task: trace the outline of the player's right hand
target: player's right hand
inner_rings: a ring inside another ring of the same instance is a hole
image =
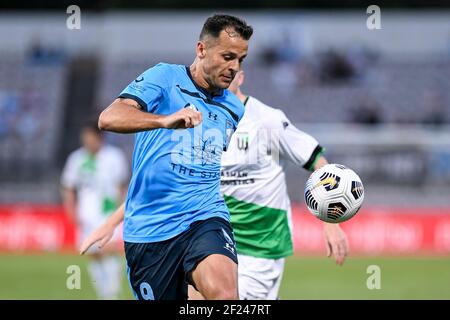
[[[98,242],[100,242],[98,246],[99,248],[100,249],[104,247],[109,241],[112,237],[114,233],[115,227],[108,224],[106,223],[101,226],[95,230],[84,240],[79,249],[80,254],[82,255],[87,252],[88,249],[93,245]]]
[[[162,127],[169,129],[175,129],[192,128],[198,125],[202,122],[202,116],[201,112],[187,108],[183,108],[182,110],[177,111],[177,112],[167,116],[162,119]]]
[[[347,254],[348,256],[349,248],[347,237],[345,232],[340,228],[339,224],[324,223],[324,235],[327,252],[328,257],[334,256],[336,263],[341,266],[344,264]]]

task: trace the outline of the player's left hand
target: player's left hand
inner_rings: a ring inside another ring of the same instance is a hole
[[[348,253],[349,248],[348,243],[347,237],[345,233],[338,224],[324,223],[324,233],[325,241],[327,252],[327,256],[330,257],[333,255],[335,260],[338,265],[343,265],[344,262]]]

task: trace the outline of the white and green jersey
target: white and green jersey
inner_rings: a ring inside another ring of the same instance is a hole
[[[285,160],[289,160],[298,165],[311,170],[323,149],[313,137],[299,130],[290,122],[282,111],[268,106],[250,96],[245,102],[245,113],[233,136],[227,151],[222,154],[221,190],[230,212],[238,253],[256,257],[276,259],[293,254],[293,245],[291,232],[290,201],[288,195],[283,167]]]
[[[94,156],[84,148],[80,148],[71,153],[68,158],[64,167],[61,179],[61,184],[67,188],[74,189],[77,193],[77,214],[82,226],[92,228],[97,226],[102,223],[106,216],[113,212],[120,201],[120,193],[121,187],[128,182],[129,174],[129,166],[124,154],[120,149],[112,146],[104,145]]]

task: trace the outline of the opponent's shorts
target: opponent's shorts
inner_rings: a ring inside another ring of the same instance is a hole
[[[242,300],[277,300],[284,268],[285,258],[275,259],[260,258],[239,254],[238,259],[239,263],[238,268],[238,278],[239,298]]]
[[[188,230],[173,238],[161,242],[145,243],[137,243],[125,242],[125,253],[127,262],[128,278],[135,297],[140,300],[186,300],[188,296],[188,284],[193,284],[189,274],[203,259],[212,254],[221,254],[227,256],[237,264],[236,248],[231,226],[229,222],[221,218],[214,217],[209,219],[193,222]]]

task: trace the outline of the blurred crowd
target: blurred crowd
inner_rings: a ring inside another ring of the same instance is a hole
[[[248,81],[248,89],[256,95],[287,111],[295,119],[300,122],[346,122],[363,124],[396,123],[435,125],[450,124],[450,55],[435,56],[419,59],[406,56],[401,59],[384,57],[376,51],[363,45],[353,45],[347,48],[331,48],[306,56],[299,47],[294,45],[287,37],[278,44],[267,46],[260,55],[257,66],[249,66],[252,81]],[[275,94],[261,87],[270,86],[280,94]],[[322,114],[325,108],[326,114]]]
[[[25,176],[39,176],[44,168],[52,165],[58,148],[61,121],[64,113],[63,100],[66,89],[65,85],[67,72],[65,63],[61,60],[57,61],[47,57],[42,61],[37,56],[19,55],[2,55],[0,61],[0,181],[9,180],[20,180]]]
[[[266,103],[283,110],[293,123],[354,123],[372,125],[388,123],[442,126],[450,123],[450,59],[449,55],[423,57],[419,58],[406,56],[401,59],[384,56],[372,49],[361,45],[355,45],[344,48],[329,48],[309,55],[286,36],[280,38],[280,44],[274,44],[255,54],[255,58],[243,64],[246,75],[245,91]],[[0,145],[2,152],[0,156],[0,181],[9,175],[11,179],[26,171],[19,168],[28,168],[30,178],[34,177],[36,171],[54,164],[57,157],[61,158],[66,155],[57,154],[69,133],[63,129],[67,91],[71,87],[69,71],[70,58],[61,49],[43,46],[38,42],[33,42],[24,56],[1,56],[0,63]],[[91,108],[93,115],[105,108],[119,92],[143,70],[163,60],[175,63],[188,63],[186,57],[172,54],[166,57],[148,57],[144,59],[126,56],[112,60],[98,59],[98,73],[91,76],[98,77]],[[108,134],[106,138],[108,142],[122,146],[130,155],[133,147],[133,136]],[[433,160],[441,168],[445,162],[441,156]]]

